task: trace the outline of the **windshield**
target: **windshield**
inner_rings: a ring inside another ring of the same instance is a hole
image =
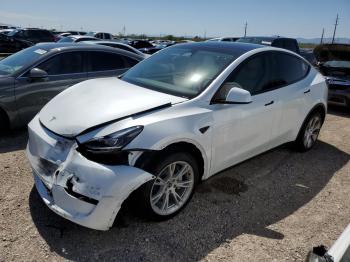
[[[344,61],[333,60],[325,62],[321,65],[326,67],[343,68],[349,68],[350,70],[350,61]]]
[[[33,47],[28,48],[9,56],[1,60],[0,61],[0,75],[10,75],[15,73],[27,65],[31,64],[37,60],[43,55],[48,52],[47,51],[47,50],[42,49],[37,46],[33,46]]]
[[[58,42],[62,43],[63,42],[68,42],[66,43],[71,42],[75,41],[74,40],[73,38],[69,37],[63,37],[63,38],[58,41]]]
[[[178,96],[190,98],[194,97],[201,93],[219,73],[223,71],[236,57],[230,53],[215,49],[200,47],[185,47],[176,46],[164,50],[150,57],[132,68],[123,75],[121,79],[127,82],[157,91]]]

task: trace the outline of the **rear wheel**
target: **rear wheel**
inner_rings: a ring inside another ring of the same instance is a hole
[[[320,130],[322,126],[323,122],[322,116],[320,112],[315,112],[310,115],[304,123],[296,141],[295,142],[296,146],[299,151],[304,152],[310,150],[314,145],[318,137]]]
[[[9,128],[9,122],[7,117],[5,113],[0,109],[0,134],[3,134],[7,132]]]
[[[174,216],[179,212],[187,205],[191,198],[198,181],[199,175],[197,163],[191,155],[187,153],[172,153],[159,161],[148,171],[155,175],[155,179],[148,182],[141,189],[141,194],[143,205],[148,216],[153,219],[160,220],[164,220]]]

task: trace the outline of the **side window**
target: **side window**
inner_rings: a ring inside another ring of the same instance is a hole
[[[113,53],[103,52],[91,52],[90,55],[90,59],[91,63],[90,68],[91,66],[90,71],[94,72],[95,71],[102,71],[115,70],[124,68],[128,67],[125,64],[123,59],[121,55]]]
[[[288,85],[300,80],[306,76],[309,70],[309,65],[299,58],[293,55],[280,52],[274,52],[272,62],[272,69],[273,75],[272,77],[276,85]]]
[[[249,59],[241,64],[238,69],[234,70],[224,83],[217,94],[215,96],[215,100],[225,100],[229,91],[233,85],[249,91],[252,95],[257,94],[262,92],[270,82],[269,75],[269,63],[267,54],[259,54]]]
[[[38,68],[39,68],[46,71],[49,75],[60,75],[65,74],[82,73],[84,72],[83,61],[83,57],[81,52],[69,52],[71,53],[67,53],[59,54],[48,60],[39,65]]]
[[[104,36],[105,39],[112,39],[111,35],[109,33],[105,33]]]
[[[128,67],[132,67],[138,63],[139,61],[136,60],[132,58],[124,56],[125,57],[123,57],[126,62],[127,66]]]
[[[98,33],[94,36],[97,38],[102,38],[102,37],[101,33]]]

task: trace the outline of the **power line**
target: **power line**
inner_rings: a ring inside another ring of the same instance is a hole
[[[338,21],[339,17],[338,19],[338,13],[337,15],[335,24],[334,29],[332,40],[332,45],[334,42],[335,36],[337,25],[338,27]]]
[[[324,29],[323,27],[322,32],[320,43],[321,45],[323,43],[324,33]]]

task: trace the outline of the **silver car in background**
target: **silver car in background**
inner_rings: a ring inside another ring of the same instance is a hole
[[[44,105],[56,95],[65,89],[84,80],[101,77],[119,76],[145,57],[119,49],[98,45],[46,43],[44,44],[39,44],[16,53],[0,61],[0,130],[18,127],[26,125]]]
[[[107,41],[101,40],[94,40],[92,41],[84,41],[84,44],[90,44],[107,46],[115,48],[117,48],[134,53],[145,57],[145,58],[149,56],[145,54],[133,47],[127,44],[111,40]]]

